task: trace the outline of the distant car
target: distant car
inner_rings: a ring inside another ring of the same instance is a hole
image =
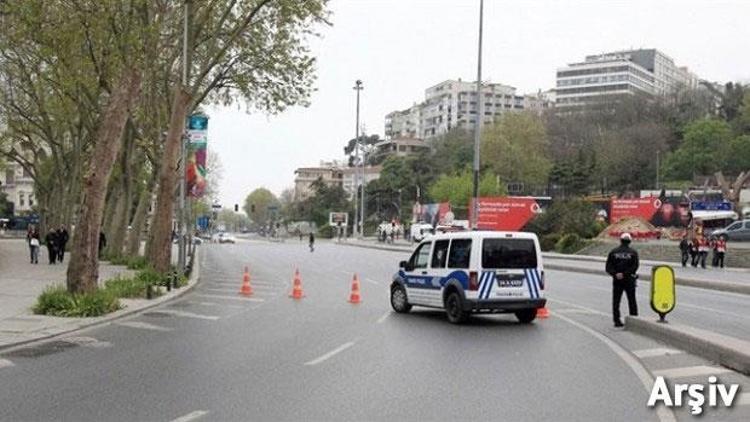
[[[462,323],[473,312],[513,313],[521,323],[530,323],[537,317],[537,309],[545,307],[545,281],[541,252],[537,236],[533,233],[513,232],[468,231],[433,235],[420,243],[408,261],[402,261],[398,272],[394,275],[390,287],[392,308],[399,313],[409,312],[413,305],[444,309],[451,323]]]
[[[711,235],[716,237],[720,237],[726,240],[739,241],[750,241],[750,220],[741,220],[733,223],[724,228],[713,231]]]
[[[221,244],[226,243],[230,243],[235,244],[236,242],[236,238],[230,234],[228,233],[221,233],[218,238],[218,242]]]

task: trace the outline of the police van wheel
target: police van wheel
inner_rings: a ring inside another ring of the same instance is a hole
[[[406,292],[402,285],[395,285],[391,290],[391,305],[395,312],[400,313],[406,313],[410,311],[413,306],[408,303]]]
[[[462,299],[458,292],[454,291],[449,293],[445,300],[445,304],[444,304],[446,312],[449,322],[455,324],[459,324],[464,322],[467,320],[469,315],[468,312],[464,311],[462,305]]]
[[[526,324],[530,323],[536,318],[537,314],[537,309],[525,309],[520,311],[514,312],[519,322]]]

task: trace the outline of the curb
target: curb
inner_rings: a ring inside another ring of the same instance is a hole
[[[113,313],[98,320],[85,323],[74,328],[56,333],[35,338],[27,339],[14,343],[4,345],[0,345],[0,353],[9,351],[9,350],[33,343],[40,342],[64,336],[73,333],[98,326],[107,324],[117,320],[125,318],[172,301],[180,297],[193,290],[197,283],[200,276],[200,263],[196,252],[193,264],[188,281],[188,285],[176,292],[173,296],[165,298],[160,301],[155,301],[138,308],[126,309],[120,314]]]
[[[626,330],[639,334],[647,336],[693,354],[697,355],[744,374],[750,376],[750,342],[688,326],[670,323],[666,324],[639,317],[626,316],[625,321]]]
[[[411,252],[414,250],[407,246],[400,247],[392,246],[383,246],[363,244],[343,242],[336,244],[341,245],[355,247],[368,249],[372,249],[388,251],[395,252]]]
[[[677,277],[675,280],[677,285],[720,291],[750,295],[750,284],[743,284],[730,282],[716,281],[711,281]],[[588,268],[584,268],[573,266],[554,264],[545,264],[543,268],[547,269],[571,272],[599,275],[604,275],[604,271]],[[646,273],[637,279],[651,282],[651,273]]]

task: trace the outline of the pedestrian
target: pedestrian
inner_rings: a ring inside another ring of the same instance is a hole
[[[699,260],[698,244],[698,240],[695,236],[690,243],[690,247],[691,265],[693,267],[697,267]]]
[[[309,244],[310,252],[314,252],[314,247],[315,237],[312,231],[309,234]]]
[[[69,235],[66,229],[65,225],[61,225],[57,231],[57,245],[58,249],[57,258],[60,263],[62,263],[64,259],[64,255],[67,243],[69,239]]]
[[[708,255],[709,250],[709,246],[708,242],[705,237],[706,236],[701,235],[698,239],[698,249],[699,261],[701,268],[706,269],[706,259]]]
[[[609,254],[606,263],[606,272],[613,277],[612,309],[614,326],[622,328],[623,324],[620,318],[620,304],[623,292],[625,293],[628,301],[629,315],[634,316],[638,316],[638,309],[635,295],[637,272],[639,265],[638,253],[629,246],[633,237],[628,233],[621,234],[621,242],[620,246],[612,250]]]
[[[45,244],[48,251],[49,264],[52,265],[56,264],[58,253],[58,243],[56,230],[50,229],[44,239]]]
[[[396,226],[395,222],[392,222],[391,225],[390,239],[390,243],[393,244],[395,239],[396,231]]]
[[[713,236],[711,236],[709,242],[709,247],[711,251],[712,258],[711,260],[711,264],[712,268],[716,268],[718,264],[717,245],[717,239]]]
[[[30,258],[32,264],[38,264],[38,257],[40,245],[40,236],[38,230],[33,226],[29,226],[27,233],[27,240],[29,244],[30,252]]]
[[[98,255],[100,259],[102,257],[102,253],[105,247],[106,247],[107,241],[105,234],[101,231],[100,230],[98,249]]]
[[[687,237],[687,234],[685,234],[680,242],[679,246],[681,253],[681,259],[682,267],[686,267],[687,262],[690,254],[690,249],[691,247]]]
[[[716,240],[716,247],[717,263],[720,268],[724,268],[724,262],[725,256],[727,249],[727,243],[725,237],[721,236]]]

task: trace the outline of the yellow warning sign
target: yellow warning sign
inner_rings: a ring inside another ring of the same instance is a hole
[[[662,317],[673,310],[676,304],[675,283],[674,270],[668,266],[657,266],[652,268],[651,299],[651,308]]]

